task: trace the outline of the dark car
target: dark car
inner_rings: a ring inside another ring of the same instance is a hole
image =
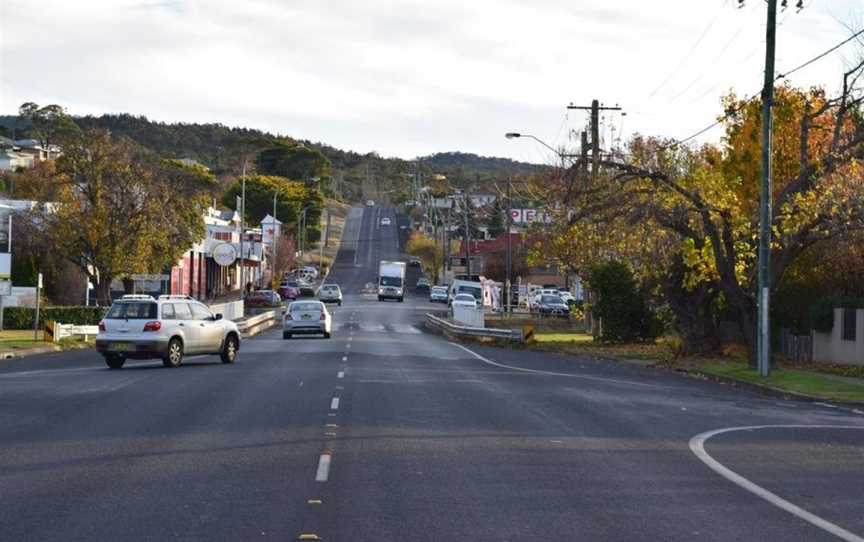
[[[246,307],[274,307],[281,304],[282,300],[278,293],[272,290],[258,290],[249,293],[244,299]]]
[[[408,264],[409,266],[414,267],[421,267],[421,261],[419,258],[413,257],[409,259]]]
[[[279,286],[278,292],[282,299],[289,300],[296,300],[300,296],[300,292],[299,285],[296,281],[285,281]]]
[[[316,293],[314,285],[308,282],[302,281],[298,283],[299,285],[299,293],[300,297],[315,297]]]
[[[567,318],[569,318],[570,312],[570,308],[561,297],[553,295],[541,295],[535,309],[541,316],[557,316]]]
[[[430,288],[430,283],[428,279],[424,277],[418,279],[416,286],[416,291],[421,292],[428,292]]]

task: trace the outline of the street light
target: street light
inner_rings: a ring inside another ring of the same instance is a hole
[[[509,132],[505,134],[506,139],[525,138],[529,138],[534,140],[542,145],[547,148],[558,156],[563,162],[565,158],[573,158],[577,156],[575,155],[562,153],[561,151],[554,148],[542,140],[532,135],[528,134],[524,134],[516,132]]]

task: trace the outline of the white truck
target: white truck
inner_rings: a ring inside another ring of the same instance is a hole
[[[378,285],[378,300],[382,301],[387,298],[396,299],[400,302],[404,301],[405,280],[407,263],[399,261],[386,261],[382,260],[379,262]]]

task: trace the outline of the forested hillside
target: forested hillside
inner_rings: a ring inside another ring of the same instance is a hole
[[[459,184],[467,180],[483,182],[518,174],[536,172],[544,166],[457,152],[439,153],[420,158],[419,162],[381,156],[376,153],[363,154],[339,149],[326,144],[277,135],[253,129],[230,127],[218,123],[206,124],[168,123],[151,121],[145,117],[128,114],[108,114],[99,116],[74,117],[79,127],[108,129],[113,135],[125,135],[165,157],[193,159],[209,167],[218,178],[226,179],[240,174],[244,160],[252,163],[258,152],[278,141],[295,141],[318,150],[330,160],[332,176],[328,183],[334,194],[347,201],[376,197],[383,200],[397,202],[409,197],[410,180],[418,170],[424,175],[441,173]],[[0,133],[10,136],[21,138],[28,136],[28,127],[15,116],[0,116]]]

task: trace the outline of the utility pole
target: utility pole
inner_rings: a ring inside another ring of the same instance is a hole
[[[468,204],[469,206],[469,197],[468,198],[467,188],[464,194],[464,224],[465,230],[463,238],[464,238],[466,265],[466,270],[467,280],[471,280],[470,244],[469,215]]]
[[[758,261],[758,288],[757,361],[759,372],[762,377],[767,377],[770,372],[771,347],[770,338],[770,264],[772,179],[771,162],[773,117],[772,113],[774,94],[777,0],[767,0],[768,7],[766,37],[766,56],[762,97],[763,103],[761,194],[760,201],[760,227]]]
[[[511,233],[512,223],[512,179],[508,177],[507,184],[507,202],[506,211],[507,215],[506,240],[506,268],[505,291],[506,300],[505,305],[507,314],[511,313],[511,289],[512,281],[511,277],[512,273],[511,269],[512,263]]]
[[[245,297],[246,287],[245,258],[244,247],[245,225],[245,200],[246,178],[246,160],[244,160],[242,169],[241,180],[240,228],[240,262],[241,266],[240,270],[241,288],[241,298]],[[191,285],[190,287],[190,294],[191,292]]]
[[[276,223],[277,221],[276,217],[277,201],[277,192],[274,192],[273,203],[273,219],[272,224],[273,228],[273,232],[271,236],[272,246],[271,257],[272,255],[271,274],[271,283],[275,283],[277,268],[277,227]],[[278,287],[277,283],[274,287]]]
[[[599,164],[601,151],[600,147],[599,128],[599,117],[600,111],[620,111],[623,109],[617,105],[613,107],[601,106],[598,99],[594,99],[590,106],[578,106],[571,104],[567,106],[567,110],[579,110],[590,111],[590,126],[591,138],[590,147],[592,151],[591,161],[592,165],[591,178],[595,181],[599,170]],[[586,152],[588,147],[585,134],[583,131],[582,142],[582,149],[583,159],[587,159]]]

